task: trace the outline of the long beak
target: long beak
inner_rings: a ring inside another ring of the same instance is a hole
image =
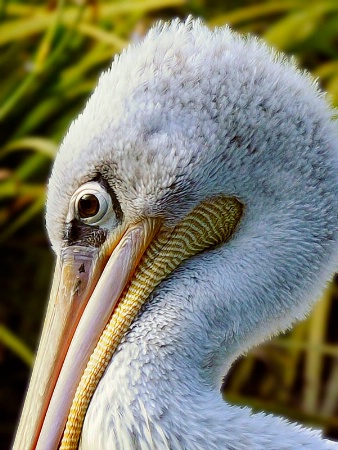
[[[57,261],[50,300],[34,367],[13,449],[28,450],[39,448],[44,450],[57,448],[60,441],[75,392],[88,361],[109,319],[117,305],[124,289],[130,280],[140,260],[159,228],[159,220],[148,219],[116,233],[114,240],[100,250],[75,246],[64,249]]]
[[[220,196],[201,203],[173,228],[162,228],[160,219],[148,219],[127,228],[116,231],[113,238],[100,251],[77,247],[71,247],[64,250],[58,259],[50,302],[35,365],[14,446],[14,450],[55,450],[61,444],[61,449],[76,449],[89,402],[99,380],[118,345],[142,306],[156,286],[185,260],[209,248],[226,242],[234,233],[243,211],[243,206],[237,199]]]

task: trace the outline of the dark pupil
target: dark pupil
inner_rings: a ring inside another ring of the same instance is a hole
[[[79,216],[82,218],[86,218],[94,216],[98,213],[100,206],[100,205],[99,201],[95,195],[91,194],[84,194],[80,199],[78,203],[78,208]]]

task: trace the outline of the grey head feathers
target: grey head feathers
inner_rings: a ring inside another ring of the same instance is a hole
[[[98,85],[82,114],[72,124],[57,156],[50,182],[47,209],[47,226],[54,248],[58,248],[70,196],[83,183],[104,172],[115,187],[121,203],[130,214],[162,214],[171,219],[183,214],[202,198],[220,192],[237,195],[247,203],[255,197],[273,196],[285,191],[294,192],[297,175],[310,175],[311,169],[316,177],[326,178],[325,168],[320,166],[320,158],[333,158],[332,165],[336,164],[336,156],[331,149],[337,142],[336,130],[330,120],[331,112],[324,97],[310,76],[297,69],[294,63],[277,54],[255,38],[243,38],[226,28],[210,31],[198,21],[174,22],[169,25],[156,25],[148,34],[143,42],[130,47],[114,60],[110,69],[101,75]],[[183,212],[177,206],[178,199]]]

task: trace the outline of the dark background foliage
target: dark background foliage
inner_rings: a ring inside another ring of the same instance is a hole
[[[142,36],[155,20],[175,17],[200,16],[212,27],[227,23],[240,32],[258,34],[279,50],[295,55],[300,65],[310,70],[329,94],[333,105],[338,106],[338,0],[237,0],[187,0],[86,0],[12,1],[0,0],[0,224],[1,263],[0,278],[0,412],[0,446],[8,449],[14,431],[39,335],[53,267],[53,259],[44,229],[45,184],[60,141],[71,121],[80,110],[95,85],[99,73],[108,66],[114,54],[121,51],[129,41]],[[327,436],[338,437],[338,283],[332,283],[309,319],[282,336],[253,350],[237,362],[225,381],[224,392],[229,401],[286,416],[304,423],[323,428]]]

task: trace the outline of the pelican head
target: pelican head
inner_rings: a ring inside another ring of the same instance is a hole
[[[336,267],[338,248],[338,135],[327,101],[310,76],[255,38],[244,38],[226,28],[210,31],[197,20],[155,25],[141,43],[133,44],[113,61],[111,68],[102,74],[94,92],[80,116],[72,123],[57,155],[49,183],[46,218],[47,230],[57,258],[53,288],[37,357],[14,447],[25,450],[66,448],[101,449],[269,449],[330,448],[331,444],[321,438],[319,433],[290,424],[278,417],[251,414],[250,410],[230,406],[222,400],[219,392],[223,377],[236,357],[246,350],[304,317]]]

